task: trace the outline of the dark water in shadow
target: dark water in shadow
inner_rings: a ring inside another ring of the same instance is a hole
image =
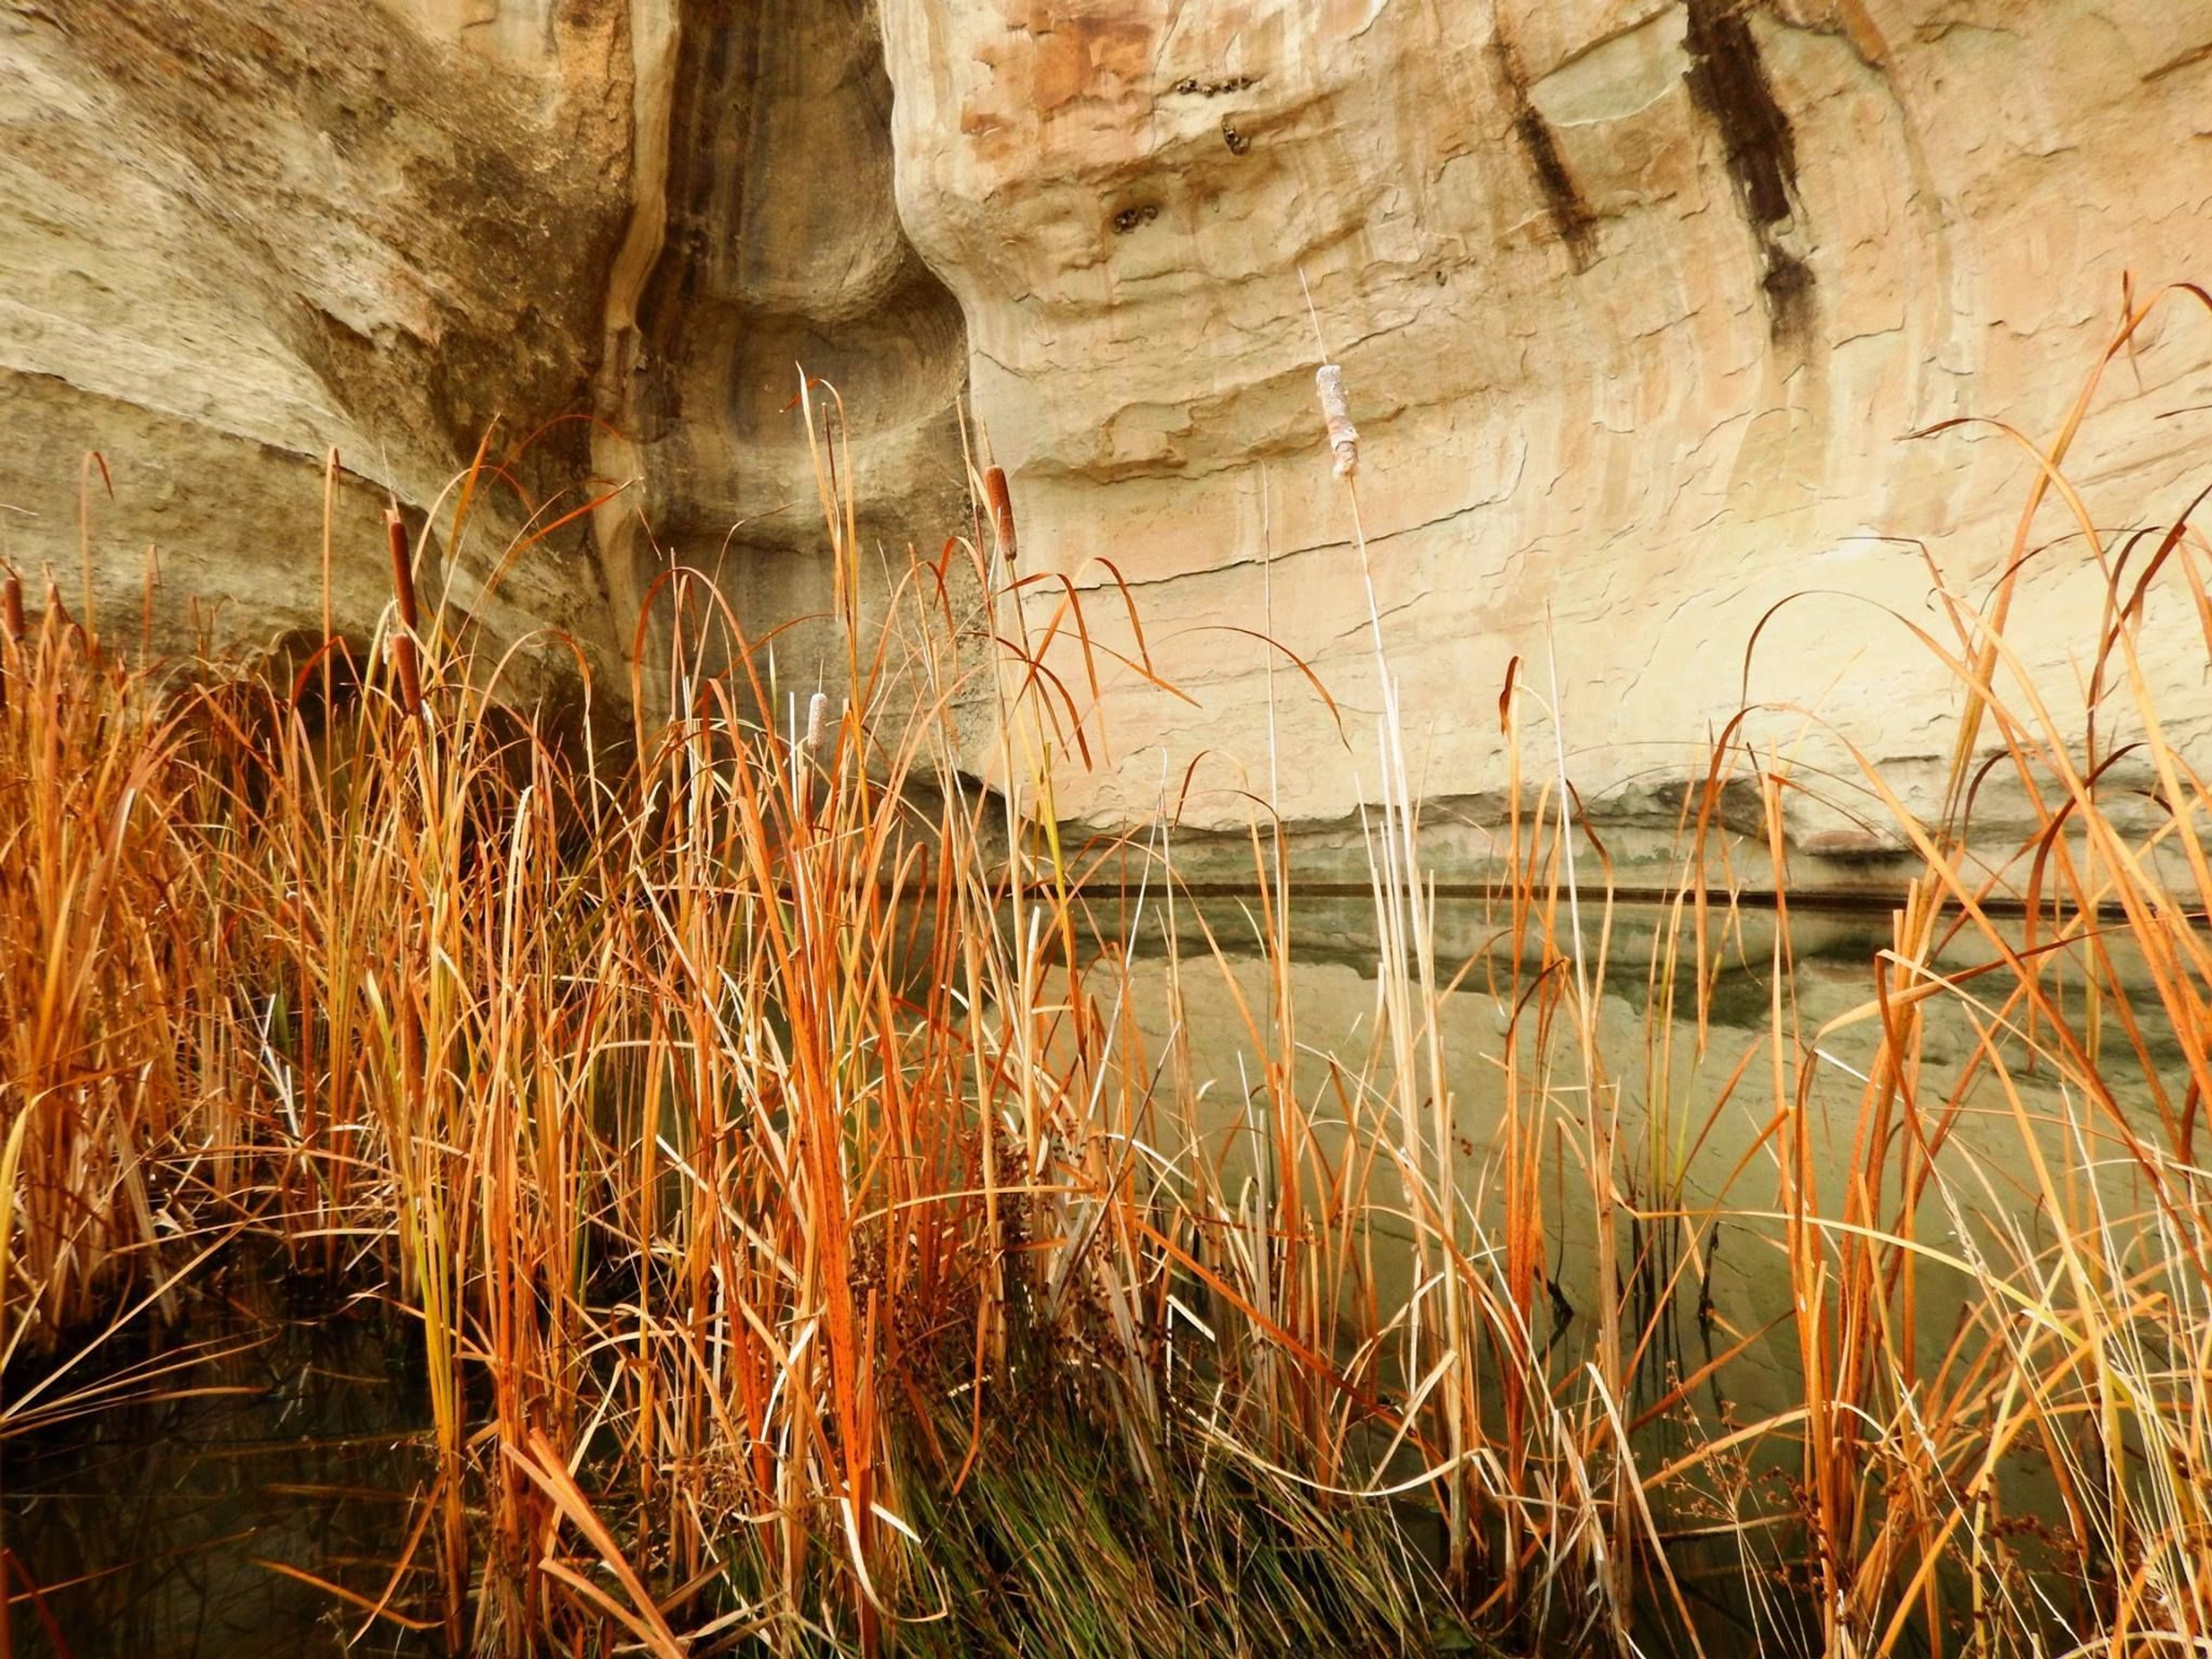
[[[187,1308],[187,1326],[205,1351],[191,1364],[131,1389],[125,1398],[0,1441],[0,1509],[12,1562],[10,1624],[18,1659],[257,1659],[344,1652],[367,1614],[270,1564],[296,1567],[377,1599],[402,1553],[428,1463],[420,1428],[427,1416],[403,1334],[379,1317],[248,1319],[229,1309]],[[428,1641],[382,1620],[349,1651],[361,1655],[429,1654]],[[121,1366],[121,1356],[103,1352],[64,1380],[89,1382]],[[402,1583],[400,1604],[416,1601],[421,1582]],[[208,1334],[209,1328],[235,1324],[236,1335]]]

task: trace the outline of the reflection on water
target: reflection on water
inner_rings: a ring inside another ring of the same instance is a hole
[[[1850,1018],[1874,997],[1874,960],[1892,944],[1888,916],[1860,913],[1793,915],[1779,972],[1772,914],[1716,915],[1710,929],[1705,1021],[1698,1021],[1696,952],[1686,921],[1650,907],[1584,910],[1584,949],[1594,975],[1599,1112],[1618,1127],[1613,1176],[1621,1207],[1613,1262],[1600,1268],[1589,1171],[1590,1100],[1573,1022],[1562,1016],[1545,1032],[1517,1002],[1534,975],[1524,962],[1518,980],[1496,915],[1480,901],[1446,901],[1436,906],[1436,983],[1443,988],[1440,1043],[1472,1246],[1495,1227],[1508,1044],[1513,1048],[1518,1101],[1543,1121],[1550,1331],[1559,1370],[1581,1363],[1598,1297],[1610,1279],[1632,1330],[1654,1304],[1668,1310],[1642,1359],[1637,1392],[1648,1401],[1717,1355],[1740,1347],[1698,1394],[1704,1411],[1750,1420],[1802,1399],[1791,1293],[1782,1246],[1779,1110],[1803,1101],[1820,1212],[1840,1217],[1856,1152],[1861,1097],[1881,1032],[1878,1019]],[[2037,1063],[1973,981],[1917,1006],[1925,1024],[1914,1096],[1944,1128],[1936,1169],[1915,1214],[1922,1240],[2003,1266],[2049,1244],[2026,1135],[2055,1167],[2091,1175],[2112,1217],[2143,1213],[2141,1168],[2118,1153],[2118,1125]],[[1261,1044],[1280,1042],[1269,1018],[1269,963],[1257,948],[1252,906],[1211,899],[1172,920],[1178,972],[1164,966],[1170,923],[1157,915],[1138,932],[1138,1024],[1153,1055],[1176,1054],[1206,1102],[1194,1125],[1228,1200],[1260,1180]],[[1388,1044],[1378,1043],[1377,927],[1369,901],[1293,895],[1290,980],[1302,1102],[1342,1097],[1332,1060],[1389,1089]],[[2099,1061],[2124,1117],[2148,1141],[2166,1140],[2147,1080],[2115,1029]],[[1990,1030],[2019,1097],[2019,1109],[1984,1066],[1951,1113],[1951,1095],[1980,1048],[1978,1024]],[[1917,1267],[1929,1307],[1964,1295],[1966,1279],[1930,1259]],[[1411,1254],[1376,1262],[1385,1306],[1411,1291]],[[1949,1319],[1922,1320],[1920,1358],[1934,1367],[1956,1333]],[[1364,1190],[1380,1210],[1403,1204],[1397,1175],[1377,1160]],[[1988,961],[1987,950],[1962,939],[1935,964],[1956,975]],[[2069,1012],[2081,1006],[2079,983],[2053,962],[2046,982]],[[1334,1162],[1346,1145],[1342,1118],[1321,1112],[1320,1147]],[[2124,985],[2137,974],[2120,940],[2107,943]],[[1364,1133],[1399,1133],[1376,1098]]]
[[[425,1463],[415,1431],[425,1418],[399,1337],[381,1322],[358,1317],[318,1322],[256,1321],[236,1341],[215,1337],[204,1358],[137,1390],[138,1395],[0,1443],[6,1547],[15,1559],[10,1621],[15,1655],[79,1659],[246,1659],[343,1652],[366,1615],[279,1568],[300,1568],[375,1599],[400,1557]],[[380,1621],[349,1651],[370,1655],[429,1653],[429,1646],[388,1621]],[[204,1304],[192,1312],[197,1335],[223,1320]],[[413,1602],[419,1585],[402,1583],[400,1604]]]

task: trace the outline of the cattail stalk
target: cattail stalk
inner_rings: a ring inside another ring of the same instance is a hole
[[[21,578],[10,570],[0,587],[0,647],[20,648],[26,635]],[[0,713],[6,709],[9,672],[9,664],[5,654],[0,654]]]
[[[819,689],[810,696],[804,735],[798,741],[791,759],[793,802],[801,819],[811,819],[814,810],[816,773],[826,771],[823,757],[827,737],[829,696]]]
[[[21,577],[10,571],[0,586],[0,634],[9,645],[21,646],[27,635],[22,598],[22,587]]]
[[[825,692],[817,690],[810,698],[804,746],[805,754],[818,763],[823,743],[829,699]]]
[[[1443,1048],[1431,905],[1424,897],[1418,847],[1418,813],[1404,753],[1397,683],[1389,670],[1356,482],[1359,447],[1340,365],[1324,360],[1315,376],[1335,473],[1345,485],[1369,613],[1382,711],[1377,728],[1382,823],[1369,853],[1385,961],[1398,965],[1386,979],[1389,1036],[1400,1085],[1409,1206],[1432,1205],[1437,1224],[1416,1230],[1417,1272],[1425,1283],[1435,1249],[1448,1264],[1461,1255],[1454,1219],[1461,1205],[1453,1152],[1455,1127]],[[1468,1483],[1455,1474],[1445,1494],[1449,1577],[1464,1583],[1471,1529]],[[1462,1467],[1480,1429],[1465,1394],[1455,1387],[1441,1401],[1447,1439],[1454,1467]],[[1441,1360],[1467,1354],[1468,1309],[1460,1285],[1447,1286],[1437,1352]],[[1427,1070],[1428,1134],[1433,1144],[1433,1185],[1422,1182],[1422,1129],[1413,1081],[1423,1060]],[[1308,291],[1318,355],[1327,356]],[[1402,965],[1411,959],[1417,976],[1409,982]]]

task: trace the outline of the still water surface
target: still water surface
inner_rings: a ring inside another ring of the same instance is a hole
[[[426,1408],[404,1333],[370,1315],[273,1319],[227,1310],[211,1296],[192,1305],[205,1356],[131,1391],[136,1396],[0,1443],[6,1546],[16,1561],[10,1617],[15,1655],[70,1659],[270,1659],[342,1652],[365,1620],[324,1590],[281,1571],[291,1566],[376,1597],[398,1558],[427,1474]],[[428,1654],[428,1645],[382,1620],[349,1650],[363,1656]],[[206,1334],[228,1322],[234,1334]]]

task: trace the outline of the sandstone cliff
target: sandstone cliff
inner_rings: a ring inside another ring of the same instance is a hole
[[[787,414],[801,362],[845,393],[880,541],[952,520],[963,490],[955,409],[966,361],[958,307],[911,251],[893,212],[887,82],[872,15],[860,0],[386,0],[330,6],[226,0],[10,0],[0,11],[0,385],[11,441],[0,458],[0,554],[32,574],[49,562],[76,604],[82,522],[89,518],[96,605],[136,626],[149,546],[160,549],[159,646],[251,645],[319,623],[325,455],[340,457],[334,608],[342,626],[365,634],[390,596],[375,516],[394,495],[447,556],[426,582],[511,641],[549,627],[568,634],[617,697],[641,595],[670,559],[713,569],[753,620],[819,609],[829,592],[805,431]],[[459,548],[443,550],[441,495],[486,434],[505,472]],[[628,488],[586,521],[533,544],[487,597],[483,585],[514,539],[617,484]],[[574,659],[546,645],[534,683],[558,681]],[[88,450],[107,461],[109,485],[81,465]],[[188,608],[192,596],[219,605],[211,625]]]
[[[1904,434],[1966,413],[2002,416],[2040,439],[2054,431],[2120,312],[2125,272],[2141,286],[2208,269],[2212,5],[2196,0],[1526,0],[1466,4],[884,0],[903,218],[959,297],[971,337],[975,409],[1012,475],[1025,548],[1095,592],[1118,570],[1152,612],[1158,666],[1205,704],[1193,710],[1127,679],[1109,696],[1115,760],[1079,806],[1107,822],[1153,805],[1205,750],[1193,812],[1241,821],[1239,787],[1265,789],[1267,650],[1219,624],[1264,627],[1334,686],[1363,750],[1377,702],[1349,511],[1322,453],[1305,279],[1366,442],[1360,493],[1378,598],[1422,781],[1446,817],[1489,817],[1504,780],[1496,702],[1516,655],[1540,688],[1556,649],[1572,771],[1592,810],[1662,817],[1699,745],[1749,696],[1808,704],[1915,781],[1929,777],[1952,688],[1887,613],[1938,626],[1929,564],[1964,594],[1987,591],[2033,474],[2021,449],[1990,428],[1905,442]],[[2205,483],[2203,432],[2212,318],[2178,305],[2108,384],[2070,465],[2103,527],[2163,522]],[[2054,507],[2015,628],[2027,657],[2046,669],[2083,646],[2103,582],[2073,524]],[[1322,706],[1276,661],[1280,795],[1297,817],[1336,819],[1354,807],[1354,775]],[[2154,672],[2187,732],[2205,732],[2203,646],[2168,628]],[[1850,848],[1849,818],[1796,798],[1796,825]]]
[[[100,605],[136,616],[147,546],[162,550],[164,643],[188,637],[187,594],[225,597],[219,637],[262,639],[315,618],[325,452],[341,455],[340,534],[359,548],[386,492],[422,514],[496,416],[495,455],[546,425],[494,511],[439,575],[473,605],[494,552],[558,490],[592,476],[624,493],[531,552],[483,608],[501,637],[556,626],[617,680],[644,590],[671,556],[718,570],[752,627],[821,606],[826,593],[793,362],[836,384],[852,413],[869,545],[933,544],[965,520],[958,398],[1011,477],[1025,568],[1064,572],[1120,648],[1118,576],[1141,604],[1157,666],[1197,708],[1123,674],[1106,687],[1103,764],[1063,790],[1063,807],[1109,823],[1148,811],[1200,753],[1189,812],[1227,824],[1267,781],[1272,683],[1276,789],[1294,817],[1341,822],[1359,786],[1325,708],[1246,629],[1268,632],[1326,678],[1363,753],[1376,702],[1348,502],[1322,452],[1311,375],[1319,349],[1343,362],[1366,447],[1358,486],[1380,606],[1425,792],[1478,825],[1504,787],[1496,699],[1516,656],[1539,689],[1555,652],[1577,784],[1616,820],[1662,819],[1703,736],[1749,697],[1802,703],[1924,783],[1949,690],[1892,614],[1933,623],[1936,580],[1978,594],[2002,560],[2029,463],[1993,428],[1904,435],[1967,413],[2049,434],[2134,284],[2211,273],[2212,0],[389,0],[336,7],[218,0],[10,0],[0,11],[1,553],[75,582],[87,500]],[[2179,511],[2198,487],[2212,319],[2174,307],[2109,379],[2070,465],[2101,526],[2122,531]],[[2052,508],[2016,627],[2027,656],[2059,673],[2103,587],[2083,541]],[[2168,629],[2151,666],[2182,737],[2205,733],[2203,653]],[[341,618],[364,630],[383,601],[381,569],[358,559],[337,572]],[[1795,827],[1850,850],[1849,817],[1804,799]]]

